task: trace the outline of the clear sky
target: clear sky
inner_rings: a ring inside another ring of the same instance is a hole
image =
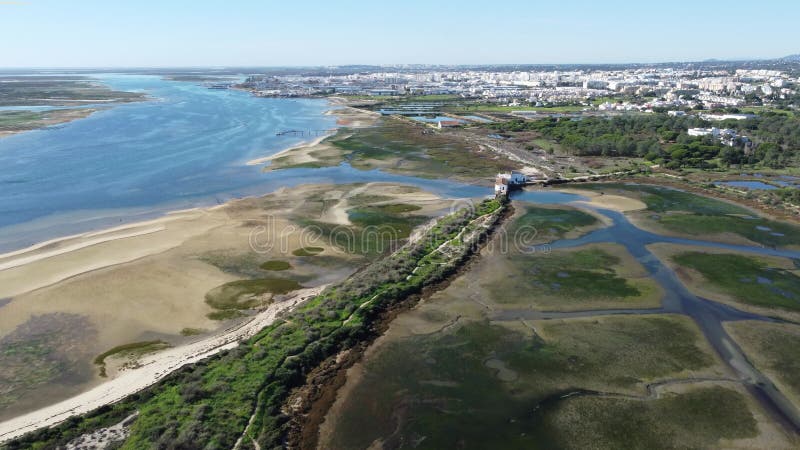
[[[264,66],[425,63],[429,64],[572,63],[646,62],[779,57],[800,52],[800,0],[775,1],[701,0],[642,1],[430,0],[369,1],[343,0],[19,0],[0,2],[0,67],[91,67]]]

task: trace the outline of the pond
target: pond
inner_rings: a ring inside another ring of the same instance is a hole
[[[738,180],[734,181],[726,181],[716,182],[715,185],[728,186],[730,187],[743,188],[750,190],[774,190],[779,188],[776,186],[759,181]]]
[[[484,117],[472,115],[466,115],[464,116],[459,116],[462,117],[462,118],[478,122],[485,123],[492,123],[494,122],[490,119]]]
[[[414,116],[410,118],[418,122],[430,123],[437,123],[442,121],[446,121],[448,122],[452,121],[462,123],[465,121],[445,116],[428,117],[424,116]]]

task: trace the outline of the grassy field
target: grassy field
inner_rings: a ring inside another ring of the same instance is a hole
[[[419,95],[405,96],[398,99],[402,100],[397,103],[410,102],[420,102],[418,101],[429,102],[456,101],[464,100],[459,95],[447,94],[428,94],[426,95]],[[397,100],[397,97],[390,97],[393,99]]]
[[[573,234],[587,231],[588,228],[599,224],[599,220],[595,216],[573,208],[562,207],[525,206],[523,214],[515,220],[508,232],[513,235],[524,230],[535,230],[533,241],[537,243],[548,242]]]
[[[263,170],[269,171],[293,168],[306,168],[329,167],[347,163],[356,169],[365,170],[378,169],[398,174],[430,178],[448,177],[466,181],[482,180],[493,177],[496,173],[518,167],[517,163],[481,146],[456,137],[449,133],[442,133],[420,123],[412,123],[408,120],[385,117],[380,119],[374,127],[350,129],[341,128],[338,133],[316,146],[295,149],[272,160]]]
[[[707,349],[697,346],[698,332],[688,319],[668,316],[611,318],[535,323],[538,334],[522,327],[511,328],[477,320],[438,333],[397,337],[382,345],[365,363],[363,375],[337,410],[334,426],[324,445],[330,448],[366,448],[378,441],[391,448],[403,443],[422,449],[457,448],[582,448],[591,412],[581,405],[573,412],[575,400],[552,403],[566,392],[584,390],[617,392],[642,395],[640,382],[675,375],[685,370],[705,371],[715,364]],[[664,449],[677,446],[702,424],[704,431],[694,438],[707,445],[722,437],[734,438],[755,435],[755,424],[740,394],[722,389],[659,401],[625,400],[608,401],[605,419],[633,417],[643,406],[648,415],[633,422],[644,426],[627,426],[624,433],[615,433],[612,422],[602,429],[602,444],[591,448],[648,448],[635,443],[657,441]],[[741,408],[731,414],[726,413],[729,407]]]
[[[563,152],[560,144],[551,140],[544,138],[537,138],[529,141],[529,144],[542,149],[550,153],[555,153],[562,154]]]
[[[609,245],[583,247],[572,250],[560,250],[548,255],[533,254],[529,255],[522,254],[506,256],[508,263],[502,266],[503,276],[484,285],[490,300],[504,307],[533,307],[546,310],[574,310],[603,308],[658,307],[660,299],[660,292],[656,284],[646,276],[646,272],[622,247]]]
[[[729,296],[738,302],[765,308],[777,308],[789,311],[800,311],[800,276],[784,268],[772,267],[764,260],[756,257],[734,254],[725,254],[693,252],[685,252],[673,256],[672,260],[677,264],[697,271],[711,287]]]
[[[265,304],[269,299],[265,298],[264,294],[278,295],[287,293],[302,287],[296,280],[277,278],[263,278],[259,279],[236,280],[215,288],[208,292],[205,297],[206,303],[213,308],[220,311],[239,310],[251,309]]]
[[[572,105],[539,107],[533,106],[504,106],[493,104],[469,104],[465,105],[460,105],[446,106],[444,109],[449,112],[465,113],[466,112],[509,113],[515,111],[534,111],[543,115],[557,113],[567,113],[580,112],[587,108],[586,106],[576,106]]]
[[[598,448],[617,449],[703,449],[716,447],[720,438],[733,439],[751,438],[758,434],[757,424],[743,395],[735,390],[721,387],[697,388],[680,395],[671,395],[652,401],[634,401],[610,398],[584,397],[571,398],[555,407],[548,425],[553,431],[554,441],[565,444],[563,448],[574,449]]]
[[[432,178],[451,177],[470,180],[492,177],[498,172],[517,165],[511,161],[500,157],[490,150],[482,150],[476,146],[432,131],[427,127],[407,123],[399,120],[386,119],[378,126],[373,128],[350,130],[351,135],[343,139],[333,138],[329,142],[342,152],[341,160],[349,162],[353,167],[364,170],[381,169],[396,173]]]
[[[425,216],[413,214],[422,208],[418,205],[402,203],[395,203],[379,205],[365,204],[364,199],[358,199],[353,203],[362,205],[347,209],[348,219],[352,225],[335,224],[301,218],[297,219],[298,223],[306,227],[312,227],[317,232],[321,233],[320,239],[331,243],[347,254],[375,258],[385,253],[402,240],[408,237],[414,227],[429,219]],[[309,252],[307,248],[296,250],[295,256],[312,256],[314,252]]]
[[[254,252],[248,252],[244,253],[225,251],[208,252],[200,256],[200,260],[216,267],[226,273],[242,277],[255,278],[263,276],[263,270],[260,266],[266,262],[264,257]]]
[[[102,84],[91,79],[77,76],[46,77],[42,76],[15,76],[10,79],[14,81],[0,84],[0,106],[37,105],[42,105],[42,99],[51,99],[45,104],[59,106],[69,106],[91,101],[101,102],[110,100],[125,102],[141,100],[146,96],[141,93],[115,91]]]
[[[35,123],[44,120],[47,116],[46,112],[28,111],[2,111],[0,114],[0,131],[16,131],[22,129],[28,129],[27,124]]]
[[[96,111],[96,109],[88,108],[81,109],[58,109],[47,111],[0,111],[0,133],[9,132],[18,132],[31,130],[62,123],[86,117]]]
[[[727,323],[726,328],[758,369],[770,375],[772,379],[777,381],[779,388],[787,393],[796,404],[800,403],[800,327],[795,325],[775,324],[748,321]]]
[[[661,218],[658,223],[672,231],[699,237],[710,235],[718,235],[724,233],[732,233],[764,246],[773,247],[795,246],[800,245],[800,227],[791,224],[761,218],[753,219],[733,216],[670,215]]]

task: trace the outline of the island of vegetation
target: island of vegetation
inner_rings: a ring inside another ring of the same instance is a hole
[[[107,105],[144,100],[145,96],[140,93],[128,92],[113,90],[101,83],[88,77],[74,76],[5,76],[0,84],[0,107],[12,107],[17,109],[0,110],[0,137],[68,122],[86,117]]]

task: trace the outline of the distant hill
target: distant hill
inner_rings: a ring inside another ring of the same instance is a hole
[[[800,54],[792,54],[794,55],[789,55],[782,58],[781,59],[785,61],[792,62],[800,62]]]

